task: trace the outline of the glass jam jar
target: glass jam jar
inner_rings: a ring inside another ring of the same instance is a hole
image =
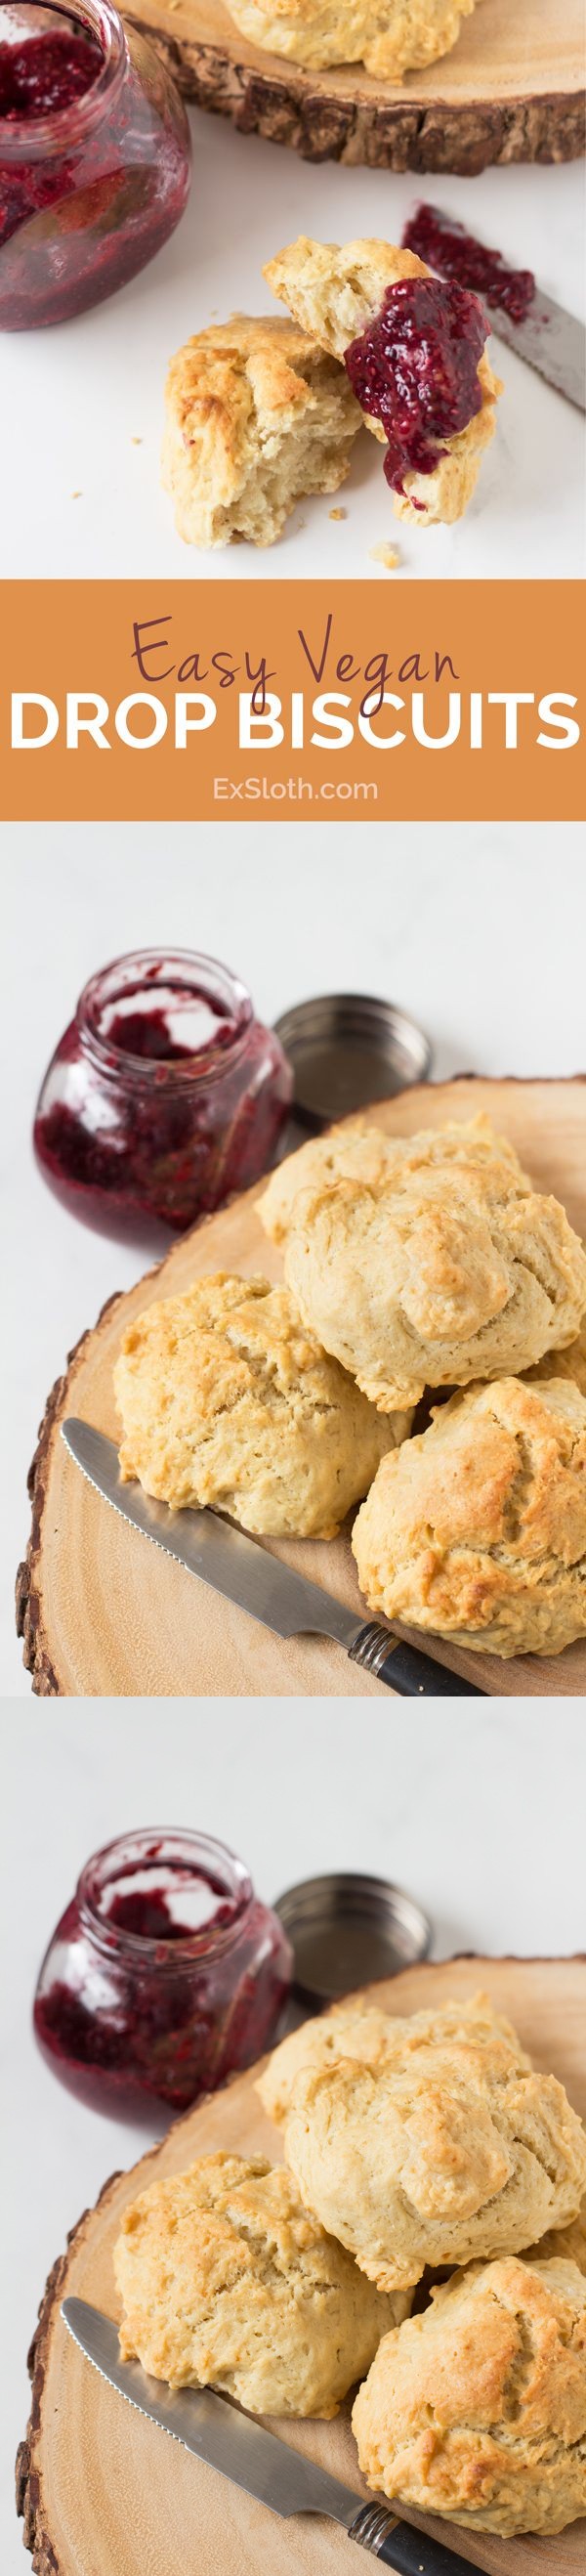
[[[246,1868],[232,1852],[206,1835],[174,1830],[144,1831],[123,1836],[91,1858],[81,1873],[74,1896],[57,1925],[40,1971],[33,2008],[35,2037],[54,2075],[85,2104],[120,2120],[154,2123],[162,2106],[176,2115],[257,2059],[270,2044],[291,1983],[292,1954],[280,1920],[256,1897]]]
[[[190,183],[190,133],[183,100],[153,47],[123,22],[109,0],[68,0],[65,7],[9,5],[0,9],[0,329],[21,330],[64,321],[106,298],[137,274],[172,234],[185,207]]]
[[[250,996],[243,984],[219,962],[184,950],[162,954],[148,949],[118,959],[88,982],[44,1078],[34,1121],[34,1147],[43,1175],[74,1215],[107,1232],[161,1244],[261,1176],[269,1165],[290,1100],[292,1079],[278,1038],[256,1021]]]

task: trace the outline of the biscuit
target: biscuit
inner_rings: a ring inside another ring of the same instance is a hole
[[[379,1408],[393,1410],[418,1402],[425,1387],[456,1386],[526,1370],[550,1348],[569,1344],[579,1327],[586,1303],[586,1255],[559,1202],[534,1190],[519,1168],[494,1158],[481,1163],[472,1155],[449,1171],[430,1160],[415,1170],[390,1167],[366,1185],[343,1177],[301,1192],[296,1198],[285,1248],[285,1279],[306,1322]]]
[[[384,2290],[413,2287],[425,2270],[520,2251],[547,2231],[575,2220],[586,2185],[586,2135],[559,2082],[532,2069],[508,2023],[497,2022],[477,2034],[473,2024],[443,2035],[430,2018],[429,2035],[405,2053],[381,2054],[373,2064],[340,2058],[327,2065],[303,2066],[295,2078],[285,2128],[285,2157],[307,2207],[348,2248],[368,2277]]]
[[[122,2358],[138,2357],[146,2371],[174,2388],[214,2386],[254,2413],[332,2417],[349,2389],[367,2371],[381,2337],[405,2311],[403,2303],[380,2297],[346,2254],[303,2209],[290,2175],[261,2157],[245,2159],[220,2153],[199,2160],[187,2171],[151,2186],[126,2210],[114,2253],[114,2269],[125,2312],[119,2336]]]
[[[327,1357],[299,1319],[288,1291],[260,1279],[242,1280],[222,1274],[197,1280],[184,1295],[152,1304],[126,1327],[114,1375],[116,1400],[124,1428],[119,1460],[124,1480],[138,1478],[146,1492],[174,1508],[211,1506],[232,1515],[244,1528],[259,1534],[334,1537],[352,1503],[365,1493],[389,1444],[408,1431],[408,1414],[385,1424],[336,1362]]]
[[[531,1386],[513,1377],[461,1394],[436,1411],[429,1429],[408,1443],[404,1468],[385,1460],[355,1523],[352,1538],[360,1585],[371,1610],[504,1658],[520,1653],[555,1654],[586,1632],[586,1400],[573,1381],[556,1377]]]
[[[265,1232],[274,1243],[282,1245],[289,1231],[295,1199],[303,1189],[329,1184],[340,1178],[354,1180],[367,1187],[397,1169],[403,1174],[454,1163],[465,1170],[470,1162],[482,1168],[487,1162],[503,1162],[518,1175],[521,1169],[514,1147],[495,1131],[484,1113],[467,1122],[450,1121],[439,1127],[403,1136],[391,1135],[357,1115],[331,1127],[325,1134],[309,1140],[276,1166],[256,1206]]]
[[[162,481],[174,503],[176,528],[184,541],[204,549],[219,547],[239,536],[261,547],[274,543],[299,498],[339,489],[349,472],[353,442],[364,420],[345,372],[292,322],[235,315],[228,323],[209,327],[188,342],[171,362],[166,387],[166,426],[162,454]]]
[[[500,2032],[514,2047],[518,2063],[529,2067],[510,2024],[494,2012],[488,1997],[481,1992],[468,2000],[421,2012],[408,2017],[393,2016],[358,1995],[303,2024],[291,2033],[273,2050],[256,2087],[268,2116],[279,2126],[285,2126],[297,2076],[303,2069],[326,2069],[346,2058],[375,2068],[383,2058],[406,2066],[420,2050],[426,2051],[429,2044],[472,2039],[476,2048],[491,2047]]]
[[[430,277],[430,271],[415,254],[377,239],[358,240],[343,247],[321,244],[302,236],[268,263],[263,272],[275,295],[286,304],[298,325],[340,362],[355,339],[380,312],[387,290],[406,277]],[[483,403],[467,425],[443,443],[438,463],[431,473],[407,471],[401,493],[393,493],[395,514],[422,527],[439,522],[452,523],[462,515],[474,490],[483,451],[493,437],[496,424],[496,403],[503,389],[484,352],[477,365]],[[365,412],[364,421],[378,441],[387,444],[382,422]]]
[[[429,2307],[383,2339],[351,2416],[362,2471],[372,2488],[421,2512],[448,2516],[460,2525],[506,2537],[525,2532],[555,2535],[586,2511],[586,2281],[572,2261],[521,2261],[510,2256],[488,2264],[477,2264],[432,2291]]]
[[[250,43],[314,70],[358,62],[377,80],[398,84],[410,71],[424,68],[453,49],[459,37],[462,21],[471,13],[476,0],[345,0],[344,8],[336,8],[331,0],[229,0],[230,15]]]

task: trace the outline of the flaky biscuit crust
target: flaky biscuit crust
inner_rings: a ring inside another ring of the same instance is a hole
[[[586,2182],[586,2134],[557,2079],[533,2071],[508,2024],[494,2024],[490,2032],[435,2035],[431,2016],[430,2036],[406,2056],[381,2054],[373,2064],[340,2058],[300,2069],[294,2081],[285,2128],[285,2156],[307,2207],[345,2244],[367,2276],[386,2290],[412,2287],[425,2271],[517,2251],[577,2216]]]
[[[256,1206],[265,1232],[279,1246],[285,1241],[290,1228],[295,1201],[303,1189],[321,1185],[326,1187],[342,1177],[368,1187],[396,1171],[402,1176],[454,1164],[465,1170],[469,1162],[481,1168],[488,1163],[504,1164],[519,1176],[521,1167],[513,1145],[495,1131],[488,1117],[482,1112],[471,1121],[447,1121],[443,1126],[403,1136],[390,1135],[359,1116],[331,1127],[325,1134],[309,1140],[276,1167]]]
[[[376,239],[357,240],[341,248],[333,244],[322,245],[302,236],[268,264],[263,273],[278,298],[285,303],[303,329],[341,362],[351,343],[380,310],[387,289],[402,278],[431,275],[429,269],[415,254]],[[395,514],[422,527],[440,522],[451,524],[463,515],[474,490],[482,454],[493,437],[496,424],[496,404],[503,388],[484,352],[477,371],[482,390],[482,406],[463,430],[447,441],[432,474],[406,473],[402,493],[393,495]],[[386,444],[382,422],[365,413],[364,422],[379,442]]]
[[[344,7],[336,9],[332,0],[229,0],[230,14],[249,41],[277,55],[301,63],[313,70],[345,63],[363,63],[367,71],[378,81],[401,82],[409,71],[421,69],[451,51],[458,40],[463,21],[472,12],[477,0],[344,0]]]
[[[508,2259],[474,2266],[433,2291],[429,2308],[385,2337],[355,2402],[352,2419],[362,2471],[372,2488],[425,2513],[446,2515],[465,2527],[510,2536],[524,2532],[556,2534],[586,2511],[586,2281],[573,2262]]]
[[[429,1430],[408,1443],[406,1472],[397,1477],[381,1468],[355,1523],[352,1538],[360,1585],[372,1610],[505,1658],[523,1652],[552,1655],[586,1632],[586,1399],[573,1381],[557,1377],[531,1386],[515,1378],[472,1389],[437,1410]]]
[[[241,536],[260,546],[274,543],[300,497],[339,489],[349,471],[352,447],[363,418],[344,371],[291,321],[235,315],[228,323],[207,328],[182,347],[169,367],[166,391],[166,425],[162,455],[162,480],[174,503],[177,532],[189,544],[213,549]]]
[[[181,1296],[152,1304],[126,1328],[114,1374],[116,1400],[124,1428],[119,1458],[124,1479],[138,1478],[147,1493],[175,1508],[212,1506],[230,1514],[248,1530],[260,1534],[334,1537],[352,1503],[365,1493],[388,1446],[407,1433],[410,1417],[398,1415],[384,1425],[344,1371],[328,1358],[300,1320],[288,1291],[257,1278],[245,1281],[221,1273],[197,1281]]]
[[[256,2086],[265,2110],[278,2126],[285,2126],[298,2073],[307,2069],[327,2069],[345,2058],[375,2068],[383,2059],[405,2067],[432,2043],[473,2040],[476,2048],[492,2048],[500,2033],[514,2049],[518,2064],[530,2067],[510,2023],[495,2013],[488,1997],[482,1991],[471,1998],[407,2017],[393,2016],[357,1996],[300,2025],[273,2050]]]
[[[382,1410],[418,1402],[426,1387],[459,1386],[527,1369],[550,1347],[563,1347],[577,1332],[586,1303],[586,1255],[558,1201],[534,1190],[521,1171],[496,1157],[480,1161],[472,1151],[449,1171],[430,1160],[416,1170],[389,1167],[366,1185],[341,1177],[296,1195],[285,1251],[285,1277],[300,1310],[320,1340]]]
[[[254,2413],[332,2417],[349,2389],[367,2371],[381,2336],[407,2312],[408,2303],[380,2297],[349,2257],[303,2209],[290,2174],[259,2157],[243,2159],[220,2153],[197,2161],[188,2171],[152,2185],[125,2213],[114,2253],[115,2275],[125,2310],[119,2338],[123,2358],[138,2357],[146,2371],[176,2388],[213,2385]]]

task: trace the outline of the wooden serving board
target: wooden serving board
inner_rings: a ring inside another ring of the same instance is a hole
[[[35,1692],[45,1696],[388,1696],[387,1686],[360,1671],[337,1646],[319,1638],[279,1639],[201,1584],[121,1521],[86,1483],[66,1452],[58,1427],[66,1414],[81,1416],[111,1437],[120,1436],[111,1385],[114,1364],[124,1326],[152,1300],[183,1291],[196,1276],[221,1269],[239,1274],[281,1276],[283,1263],[259,1224],[256,1188],[202,1223],[129,1293],[109,1300],[96,1326],[83,1337],[49,1399],[30,1478],[33,1512],[29,1550],[17,1580],[18,1623]],[[485,1112],[511,1138],[536,1182],[563,1200],[575,1229],[586,1237],[586,1081],[496,1082],[466,1076],[452,1083],[415,1087],[369,1111],[369,1118],[392,1133],[404,1133]],[[586,1638],[554,1658],[524,1657],[509,1661],[461,1651],[426,1637],[414,1640],[495,1695],[583,1695],[586,1691]],[[272,1550],[357,1611],[364,1611],[347,1534],[334,1541],[270,1541]]]
[[[80,2220],[47,2285],[31,2355],[32,2405],[27,2437],[19,2453],[17,2495],[37,2576],[192,2576],[352,2576],[346,2535],[319,2518],[281,2522],[135,2413],[97,2376],[71,2341],[58,2312],[63,2296],[78,2295],[118,2320],[120,2309],[113,2278],[112,2252],[124,2209],[148,2183],[186,2168],[195,2157],[222,2149],[238,2154],[265,2153],[276,2163],[283,2152],[279,2134],[266,2119],[253,2085],[257,2067],[174,2125],[163,2143],[128,2174],[118,2174],[105,2186],[97,2206]],[[487,1988],[497,2008],[510,2016],[536,2065],[563,2080],[576,2110],[586,2119],[586,1960],[500,1961],[471,1958],[413,1968],[369,1990],[374,2000],[403,2015]],[[417,2527],[434,2532],[490,2576],[581,2576],[586,2562],[586,2521],[581,2519],[552,2541],[522,2537],[509,2542],[412,2515]],[[349,2421],[350,2401],[334,2423],[281,2419],[272,2427],[281,2437],[366,2498]]]
[[[375,81],[359,66],[321,72],[308,71],[250,44],[239,32],[222,0],[132,0],[125,14],[155,40],[187,96],[201,106],[231,117],[236,127],[294,147],[306,159],[321,161],[327,158],[399,171],[477,173],[490,163],[570,161],[584,151],[584,27],[581,0],[481,0],[450,55],[397,86]]]

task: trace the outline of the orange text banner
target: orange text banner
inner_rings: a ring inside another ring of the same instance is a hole
[[[580,583],[394,583],[213,583],[26,583],[2,585],[0,631],[0,812],[3,820],[128,819],[299,819],[310,812],[325,822],[370,819],[582,819],[586,811],[583,614]]]

